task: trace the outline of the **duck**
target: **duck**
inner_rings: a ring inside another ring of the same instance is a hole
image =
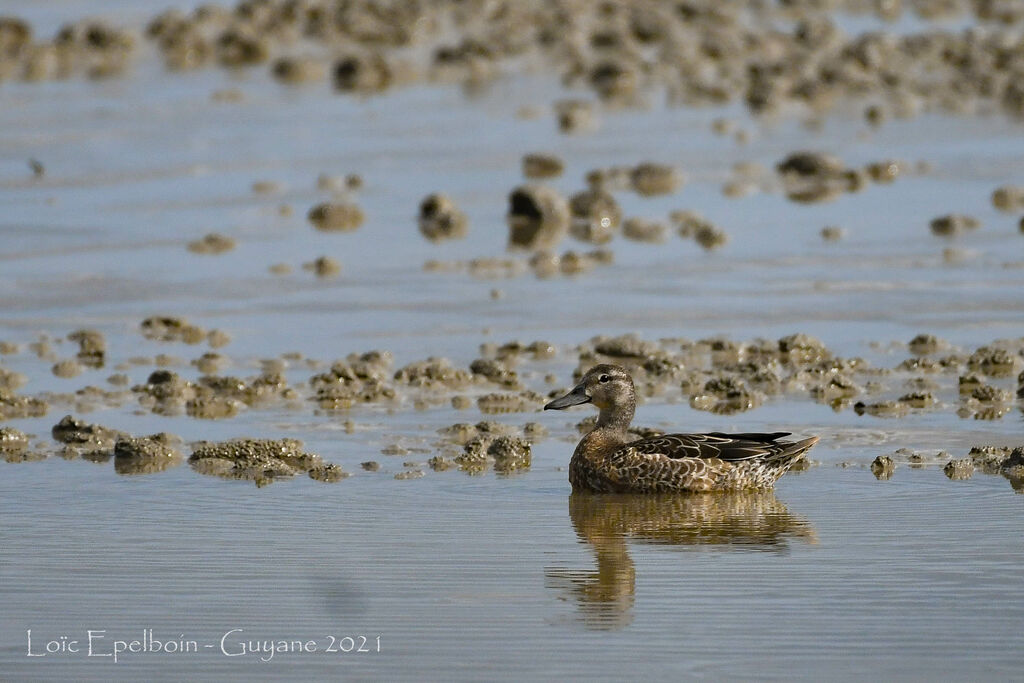
[[[818,436],[795,441],[781,440],[791,432],[729,434],[718,432],[687,434],[676,433],[639,439],[628,431],[635,414],[636,394],[632,378],[625,368],[612,364],[600,364],[590,369],[572,390],[546,404],[543,410],[562,410],[573,406],[590,403],[600,410],[596,425],[577,445],[569,464],[569,480],[574,492],[615,493],[648,493],[768,490],[819,441]]]

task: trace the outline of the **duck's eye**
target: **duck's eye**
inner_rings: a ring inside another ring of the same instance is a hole
[[[604,374],[600,376],[598,381],[601,383],[606,383],[610,381],[610,376],[606,374]]]

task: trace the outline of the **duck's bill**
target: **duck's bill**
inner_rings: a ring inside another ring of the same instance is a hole
[[[584,386],[580,384],[567,394],[550,402],[544,406],[545,410],[552,409],[561,410],[576,405],[587,403],[591,401],[590,397],[586,395]]]

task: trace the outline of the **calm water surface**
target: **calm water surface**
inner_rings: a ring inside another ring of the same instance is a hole
[[[955,119],[930,115],[868,132],[858,120],[838,118],[813,131],[786,119],[761,128],[737,110],[608,112],[594,135],[561,137],[550,118],[516,119],[518,106],[548,103],[557,88],[542,77],[509,78],[469,99],[456,88],[412,88],[368,101],[335,96],[323,85],[286,89],[260,73],[167,75],[144,59],[129,78],[105,83],[2,84],[0,98],[0,339],[26,344],[42,333],[57,338],[85,325],[105,332],[113,362],[137,355],[197,355],[202,351],[141,340],[136,327],[149,314],[179,315],[232,334],[233,374],[256,374],[261,359],[293,350],[323,361],[374,348],[393,350],[397,367],[435,353],[466,366],[482,342],[545,339],[560,346],[556,359],[524,364],[520,373],[537,387],[548,372],[567,383],[576,362],[571,346],[596,335],[776,337],[798,331],[817,335],[835,352],[892,368],[907,352],[891,344],[930,331],[969,351],[996,338],[1024,336],[1024,246],[1013,216],[997,213],[988,201],[992,188],[1024,179],[1024,139],[1019,125],[997,118]],[[302,410],[254,410],[220,423],[138,414],[134,404],[97,410],[86,419],[137,434],[166,430],[189,440],[289,436],[356,475],[334,486],[299,478],[263,488],[199,476],[185,465],[158,475],[120,477],[109,464],[62,460],[0,465],[0,677],[6,680],[313,680],[625,678],[1005,680],[1020,676],[1024,627],[1022,501],[1004,477],[982,475],[951,483],[938,466],[898,468],[892,481],[877,482],[866,465],[900,446],[963,455],[975,443],[1021,444],[1021,406],[995,422],[961,420],[951,393],[942,409],[895,421],[860,416],[789,396],[731,418],[691,410],[677,392],[641,405],[638,421],[681,430],[787,430],[822,436],[814,468],[785,476],[774,494],[666,499],[570,496],[565,469],[583,413],[498,416],[512,425],[541,420],[552,434],[534,446],[532,469],[511,477],[434,473],[410,482],[392,479],[406,460],[427,461],[442,426],[488,417],[447,407],[357,408],[339,417]],[[649,199],[620,196],[625,214],[658,219],[677,208],[697,209],[730,232],[730,246],[711,255],[676,237],[661,247],[615,241],[615,264],[576,278],[482,280],[463,273],[424,273],[424,260],[504,256],[506,193],[521,181],[519,159],[532,151],[551,151],[567,159],[559,190],[576,191],[589,168],[653,159],[683,167],[690,181],[678,195]],[[851,165],[892,158],[929,162],[932,170],[820,205],[796,206],[775,193],[727,200],[719,190],[735,161],[755,161],[766,166],[805,146],[836,153]],[[317,234],[304,222],[321,172],[362,174],[366,225],[350,235]],[[113,659],[69,654],[27,657],[27,630],[38,653],[47,641],[105,630],[98,655],[151,629],[156,640],[196,641],[198,653],[126,653]],[[470,237],[441,247],[424,243],[414,227],[417,202],[434,190],[449,193],[470,215]],[[63,381],[27,351],[2,360],[29,378],[26,394],[103,384],[110,368]],[[929,235],[928,220],[949,211],[975,214],[985,227],[951,244]],[[183,244],[213,230],[234,236],[239,248],[216,258],[189,254]],[[319,652],[224,655],[220,638],[230,653],[263,641],[315,641]],[[715,116],[734,117],[754,134],[746,146],[708,132]],[[343,262],[339,279],[318,282],[299,265],[325,253]],[[8,422],[43,439],[69,405],[40,418]],[[825,245],[818,232],[832,223],[848,229],[846,241]],[[363,635],[372,653],[323,652]],[[241,104],[214,102],[210,93],[229,86],[245,93]],[[256,180],[279,181],[282,194],[253,195]],[[28,157],[45,162],[45,179],[29,179]],[[386,457],[380,449],[399,441],[414,452]],[[266,270],[280,261],[296,268],[283,278]],[[953,264],[942,257],[948,245],[965,251]],[[153,368],[137,366],[127,374],[140,383]],[[381,461],[382,473],[359,471],[365,460]],[[72,17],[83,3],[61,3]],[[293,382],[312,373],[293,366]],[[195,377],[185,360],[174,370]]]

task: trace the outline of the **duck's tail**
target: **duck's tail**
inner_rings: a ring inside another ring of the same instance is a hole
[[[819,441],[819,437],[811,437],[799,441],[786,443],[786,441],[778,444],[786,446],[770,459],[774,462],[773,463],[778,469],[778,476],[782,475],[803,458],[807,452]]]

